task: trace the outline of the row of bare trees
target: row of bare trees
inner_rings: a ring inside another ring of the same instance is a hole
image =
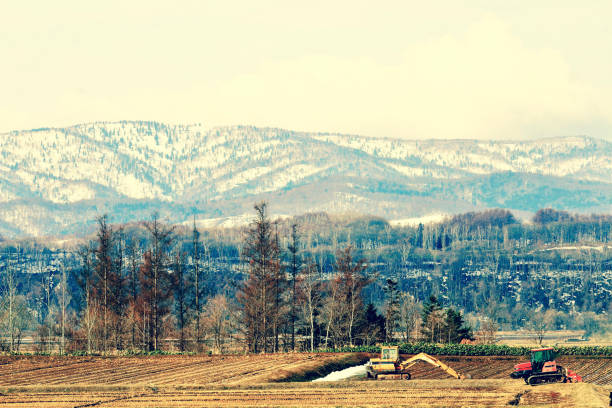
[[[212,333],[214,347],[220,349],[224,332],[229,324],[229,304],[223,295],[212,297],[205,302],[202,289],[203,271],[200,265],[201,248],[198,231],[194,225],[192,233],[192,246],[188,255],[181,240],[177,239],[174,228],[163,223],[155,213],[151,220],[142,224],[148,236],[140,240],[133,234],[126,234],[123,227],[112,227],[105,216],[98,218],[97,239],[78,251],[82,266],[75,275],[82,295],[78,326],[82,338],[86,339],[87,352],[129,349],[158,350],[162,348],[162,340],[173,338],[181,351],[188,349],[202,350],[206,333]]]

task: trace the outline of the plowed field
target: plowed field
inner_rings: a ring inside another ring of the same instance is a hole
[[[523,359],[512,357],[440,357],[458,372],[471,375],[472,379],[460,381],[451,378],[436,368],[420,363],[412,367],[412,381],[378,381],[358,379],[333,383],[277,382],[332,364],[346,364],[348,359],[357,364],[367,359],[367,355],[325,354],[280,354],[276,355],[220,356],[96,357],[0,357],[0,406],[19,407],[83,407],[90,406],[115,407],[276,406],[342,406],[489,407],[506,406],[511,402],[524,406],[598,407],[607,402],[611,382],[612,359],[596,359],[564,357],[557,361],[568,366],[594,384],[555,384],[533,387],[526,386],[522,380],[513,380],[508,377],[513,365]]]
[[[55,385],[131,385],[153,384],[157,386],[166,385],[203,385],[224,384],[229,385],[273,382],[335,362],[358,364],[368,359],[366,354],[290,354],[250,355],[200,356],[113,357],[44,357],[40,356],[0,357],[0,386]]]
[[[333,384],[309,383],[272,383],[255,386],[231,386],[140,388],[124,389],[108,386],[104,390],[95,387],[64,389],[55,387],[35,389],[21,388],[0,395],[0,405],[12,407],[81,408],[94,406],[135,408],[140,407],[237,407],[256,406],[299,407],[344,406],[397,407],[506,407],[510,405],[533,407],[589,408],[607,406],[608,394],[612,388],[607,389],[591,384],[554,384],[530,387],[520,382],[511,382],[504,380],[416,380],[412,381],[391,380],[387,381],[347,381]]]

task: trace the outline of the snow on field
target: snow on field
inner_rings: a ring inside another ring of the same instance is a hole
[[[224,228],[229,228],[246,225],[250,223],[254,215],[245,213],[240,215],[234,216],[222,217],[216,218],[200,219],[196,220],[196,224],[198,228],[204,228],[204,229],[217,227]],[[192,226],[194,220],[187,220],[183,222],[183,225]]]
[[[605,249],[611,249],[612,247],[607,245],[591,246],[585,245],[581,245],[583,246],[562,246],[547,248],[543,249],[542,251],[564,250],[595,250],[601,252]]]
[[[399,219],[388,221],[393,226],[416,226],[420,224],[432,224],[441,222],[449,215],[442,213],[434,213],[419,217],[409,218],[403,219]]]
[[[224,217],[201,219],[196,219],[196,226],[203,229],[212,228],[231,228],[245,226],[251,223],[255,217],[253,213],[244,213],[240,215]],[[273,221],[290,218],[290,215],[282,214],[269,217]],[[190,227],[193,225],[193,220],[187,220],[181,224]]]
[[[351,377],[360,376],[366,374],[366,364],[363,365],[350,367],[342,370],[333,372],[324,377],[313,380],[312,382],[320,382],[337,381],[347,379]]]

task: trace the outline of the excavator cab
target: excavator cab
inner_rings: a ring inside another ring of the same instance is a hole
[[[380,360],[388,361],[391,362],[395,362],[399,360],[399,347],[397,346],[383,346],[381,350],[381,356]]]
[[[366,369],[368,378],[378,378],[379,375],[395,374],[398,370],[399,366],[399,346],[382,346],[381,351],[380,358],[372,358],[368,363]]]

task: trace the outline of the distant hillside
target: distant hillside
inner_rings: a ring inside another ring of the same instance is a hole
[[[314,211],[372,214],[394,220],[444,213],[450,214],[479,209],[502,207],[521,212],[531,212],[546,207],[582,212],[612,212],[612,143],[585,137],[572,137],[523,142],[444,141],[440,140],[410,141],[236,126],[224,128],[208,129],[200,125],[173,126],[152,122],[87,123],[63,129],[40,129],[0,134],[0,237],[80,234],[90,231],[95,216],[107,212],[116,223],[147,218],[155,209],[175,223],[185,221],[195,214],[198,219],[240,219],[243,214],[250,214],[253,202],[264,199],[270,201],[272,213],[291,215]]]

